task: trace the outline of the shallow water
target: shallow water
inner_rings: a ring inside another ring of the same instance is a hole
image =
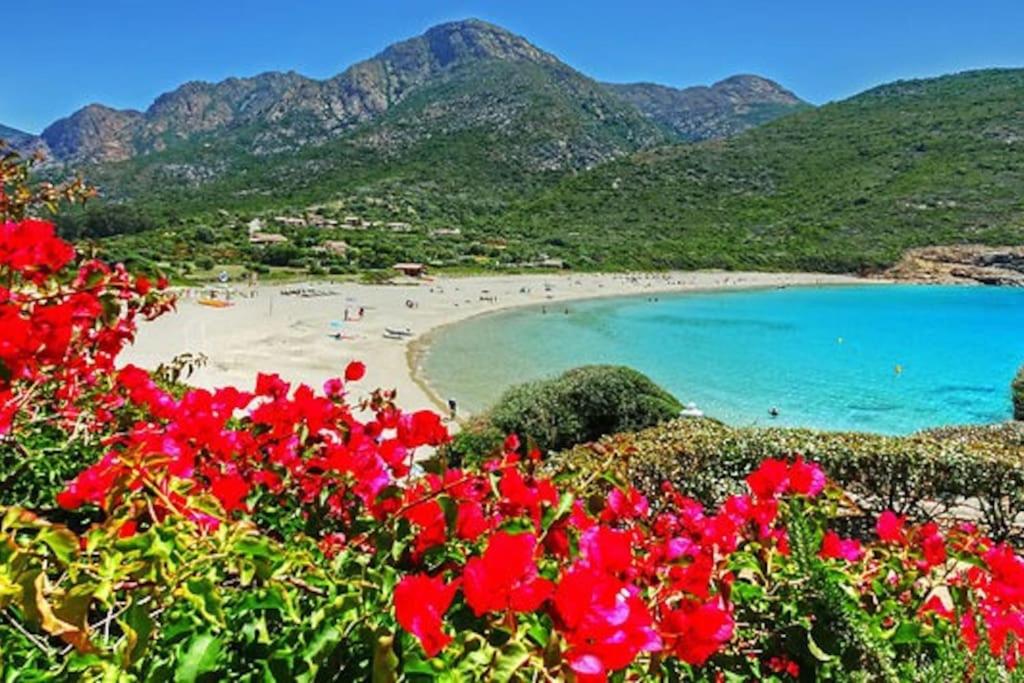
[[[539,306],[476,318],[441,330],[424,358],[424,374],[438,392],[474,412],[492,403],[507,386],[589,363],[625,364],[646,373],[685,403],[693,401],[708,414],[735,425],[768,424],[900,434],[941,425],[1000,421],[1012,415],[1008,386],[1017,367],[1024,362],[1024,289],[894,285],[808,288],[685,294],[622,298],[549,305],[545,315]],[[772,406],[779,410],[778,418],[768,416]]]

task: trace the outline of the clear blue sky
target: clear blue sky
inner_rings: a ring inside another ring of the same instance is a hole
[[[1024,0],[929,1],[913,0],[720,1],[712,0],[592,0],[588,3],[564,0],[378,0],[353,2],[338,0],[171,0],[60,0],[44,2],[12,0],[0,13],[5,29],[5,66],[0,72],[0,123],[35,132],[90,101],[144,110],[157,95],[189,80],[213,80],[274,70],[294,70],[313,77],[326,77],[398,40],[418,34],[435,23],[474,16],[496,23],[522,35],[590,76],[609,81],[653,81],[678,86],[708,83],[738,72],[757,73],[776,79],[812,103],[840,99],[871,86],[897,78],[932,75],[985,66],[1024,66]]]

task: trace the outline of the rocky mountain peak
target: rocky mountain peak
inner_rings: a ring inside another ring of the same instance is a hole
[[[132,145],[132,127],[143,118],[143,114],[133,110],[117,110],[101,104],[95,103],[86,106],[68,117],[57,121],[45,129],[41,135],[57,159],[74,158],[86,161],[115,161],[129,158],[134,152]]]
[[[438,66],[443,68],[453,64],[472,60],[493,59],[512,61],[530,61],[552,63],[557,61],[554,57],[544,52],[522,37],[495,25],[476,19],[466,20],[441,24],[430,29],[418,39],[407,41],[387,50],[382,56],[386,57],[408,43],[422,40],[429,48],[430,54]]]
[[[734,97],[740,97],[752,102],[763,103],[773,102],[781,104],[800,105],[804,102],[793,93],[776,82],[760,76],[751,74],[738,74],[719,81],[712,85],[710,89],[727,96]]]
[[[651,83],[605,84],[609,89],[635,106],[649,118],[670,129],[683,140],[696,141],[728,137],[791,112],[809,106],[791,92],[772,80],[756,75],[742,74],[729,77],[710,86],[696,86],[680,89]]]

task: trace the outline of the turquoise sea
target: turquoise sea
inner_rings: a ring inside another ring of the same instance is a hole
[[[489,405],[510,385],[591,363],[623,364],[642,370],[684,402],[694,401],[706,414],[736,425],[768,424],[900,434],[938,425],[1003,421],[1012,415],[1008,386],[1017,367],[1024,362],[1024,290],[1007,288],[897,285],[878,285],[700,293],[618,298],[549,305],[545,314],[539,306],[483,316],[440,330],[423,361],[425,377],[440,394],[475,412]],[[778,418],[768,416],[772,407],[779,409]]]

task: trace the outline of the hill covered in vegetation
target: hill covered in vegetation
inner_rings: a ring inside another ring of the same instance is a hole
[[[523,234],[536,237],[579,235],[566,241],[564,255],[575,264],[605,268],[654,267],[741,267],[855,271],[890,264],[907,248],[935,244],[979,243],[1014,244],[1024,239],[1024,117],[1020,106],[1024,92],[1024,70],[988,70],[881,86],[845,101],[791,115],[728,140],[694,145],[676,145],[634,155],[568,180],[519,206],[510,222]]]
[[[25,152],[35,139],[62,162],[46,171],[54,176],[79,171],[101,190],[102,201],[60,217],[62,234],[75,239],[95,239],[104,257],[185,277],[207,277],[225,266],[315,274],[344,274],[389,267],[394,261],[417,261],[448,269],[515,269],[562,265],[576,269],[740,268],[865,272],[890,267],[907,249],[936,245],[1020,243],[1024,233],[1024,170],[1019,162],[1024,141],[1024,70],[986,70],[884,85],[841,102],[813,109],[772,81],[752,76],[733,77],[708,88],[600,84],[520,37],[490,24],[473,20],[438,26],[322,82],[286,72],[182,87],[161,97],[144,113],[91,106],[48,128],[39,139],[20,134],[16,145]],[[272,247],[252,240],[255,231],[275,235]]]

